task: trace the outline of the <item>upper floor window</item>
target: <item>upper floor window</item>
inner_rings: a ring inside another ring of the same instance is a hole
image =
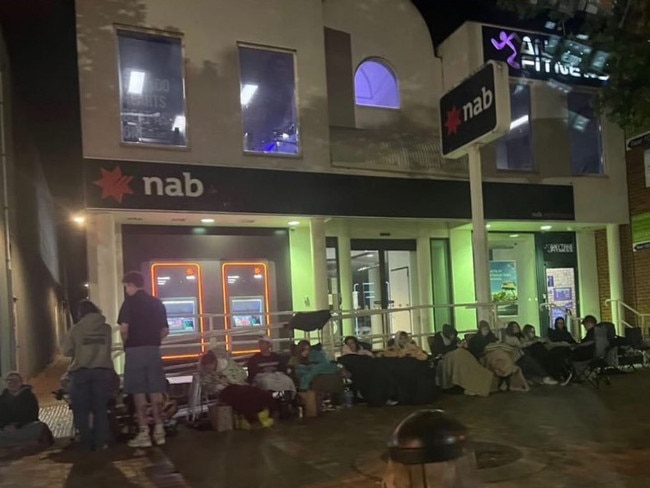
[[[391,68],[384,61],[375,58],[366,60],[359,65],[355,74],[355,99],[357,105],[383,108],[400,109],[400,95],[397,77]]]
[[[185,98],[182,48],[179,36],[153,34],[126,30],[118,30],[119,69],[120,85],[120,110],[122,130],[121,142],[151,144],[170,146],[187,146]]]
[[[594,106],[596,95],[592,93],[574,91],[569,93],[567,98],[572,171],[573,175],[583,175],[587,174],[598,175],[603,174],[602,142],[600,122]]]
[[[497,168],[501,170],[532,171],[534,167],[533,162],[531,127],[531,98],[529,85],[523,84],[512,84],[510,88],[511,106],[511,123],[509,132],[497,141]]]
[[[294,56],[292,52],[239,45],[240,76],[240,100],[242,112],[244,150],[248,152],[294,155],[300,154],[300,135],[296,102],[296,80]]]

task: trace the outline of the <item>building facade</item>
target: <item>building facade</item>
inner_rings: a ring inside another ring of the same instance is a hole
[[[0,197],[2,204],[0,219],[0,372],[3,377],[10,371],[18,370],[27,378],[34,377],[58,355],[58,346],[70,324],[70,313],[64,287],[64,268],[60,250],[61,216],[43,172],[42,165],[44,158],[33,138],[34,128],[24,101],[16,87],[20,84],[13,69],[10,42],[5,41],[6,31],[0,32]]]
[[[344,310],[403,308],[436,304],[436,311],[394,313],[390,319],[360,317],[344,322],[342,333],[433,332],[449,321],[464,330],[476,326],[473,309],[441,306],[475,302],[467,160],[445,160],[440,153],[438,98],[489,59],[503,60],[504,51],[488,49],[500,29],[468,22],[434,52],[425,22],[408,0],[373,0],[195,1],[190,7],[166,0],[141,1],[129,6],[105,1],[90,3],[77,0],[77,35],[86,202],[90,295],[114,318],[121,300],[120,276],[129,269],[141,270],[151,281],[148,287],[165,301],[171,316],[174,335],[206,328],[205,321],[190,318],[196,314],[237,314],[213,326],[239,328],[271,322],[271,313],[339,307]],[[485,216],[488,222],[493,298],[519,303],[499,310],[504,321],[512,319],[546,328],[555,314],[567,309],[578,316],[600,309],[595,233],[602,229],[613,237],[628,219],[623,132],[596,114],[590,102],[600,80],[559,71],[561,79],[537,77],[511,70],[512,123],[509,135],[483,148]],[[524,33],[518,33],[511,54],[517,62],[528,61]],[[621,261],[617,247],[606,248],[611,262]],[[621,277],[612,277],[611,294],[617,293]]]

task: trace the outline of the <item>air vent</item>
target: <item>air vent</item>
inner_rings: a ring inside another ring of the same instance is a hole
[[[173,218],[172,217],[171,222],[186,222],[186,219],[184,218]]]
[[[137,217],[130,217],[125,220],[129,221],[141,221],[144,219]]]
[[[239,220],[239,223],[244,224],[251,224],[255,223],[255,220],[251,219],[243,219]]]

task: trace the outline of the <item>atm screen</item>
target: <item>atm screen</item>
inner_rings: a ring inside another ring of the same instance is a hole
[[[204,328],[203,319],[199,317],[203,314],[202,292],[202,268],[198,263],[176,262],[150,262],[152,294],[161,300],[166,309],[170,335],[179,336],[186,334],[202,333]],[[164,358],[171,359],[183,357],[191,357],[196,352],[188,348],[176,350]],[[197,347],[196,354],[205,349],[205,343],[202,338],[201,345]]]
[[[174,334],[193,333],[197,331],[195,315],[197,314],[196,308],[196,299],[192,298],[180,298],[178,299],[162,299],[162,302],[166,308],[170,334]]]
[[[232,325],[236,327],[259,326],[264,325],[264,299],[262,295],[258,297],[245,297],[231,298],[230,307],[231,313],[233,314],[232,321]]]

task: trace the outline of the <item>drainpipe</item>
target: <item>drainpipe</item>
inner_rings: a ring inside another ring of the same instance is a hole
[[[0,278],[0,304],[4,317],[0,316],[0,371],[3,376],[13,369],[15,363],[13,346],[15,342],[15,331],[14,302],[12,282],[12,268],[11,243],[9,198],[7,145],[6,140],[4,81],[4,71],[0,71],[0,161],[2,181],[2,202],[5,246],[4,247],[4,270],[5,276]]]

